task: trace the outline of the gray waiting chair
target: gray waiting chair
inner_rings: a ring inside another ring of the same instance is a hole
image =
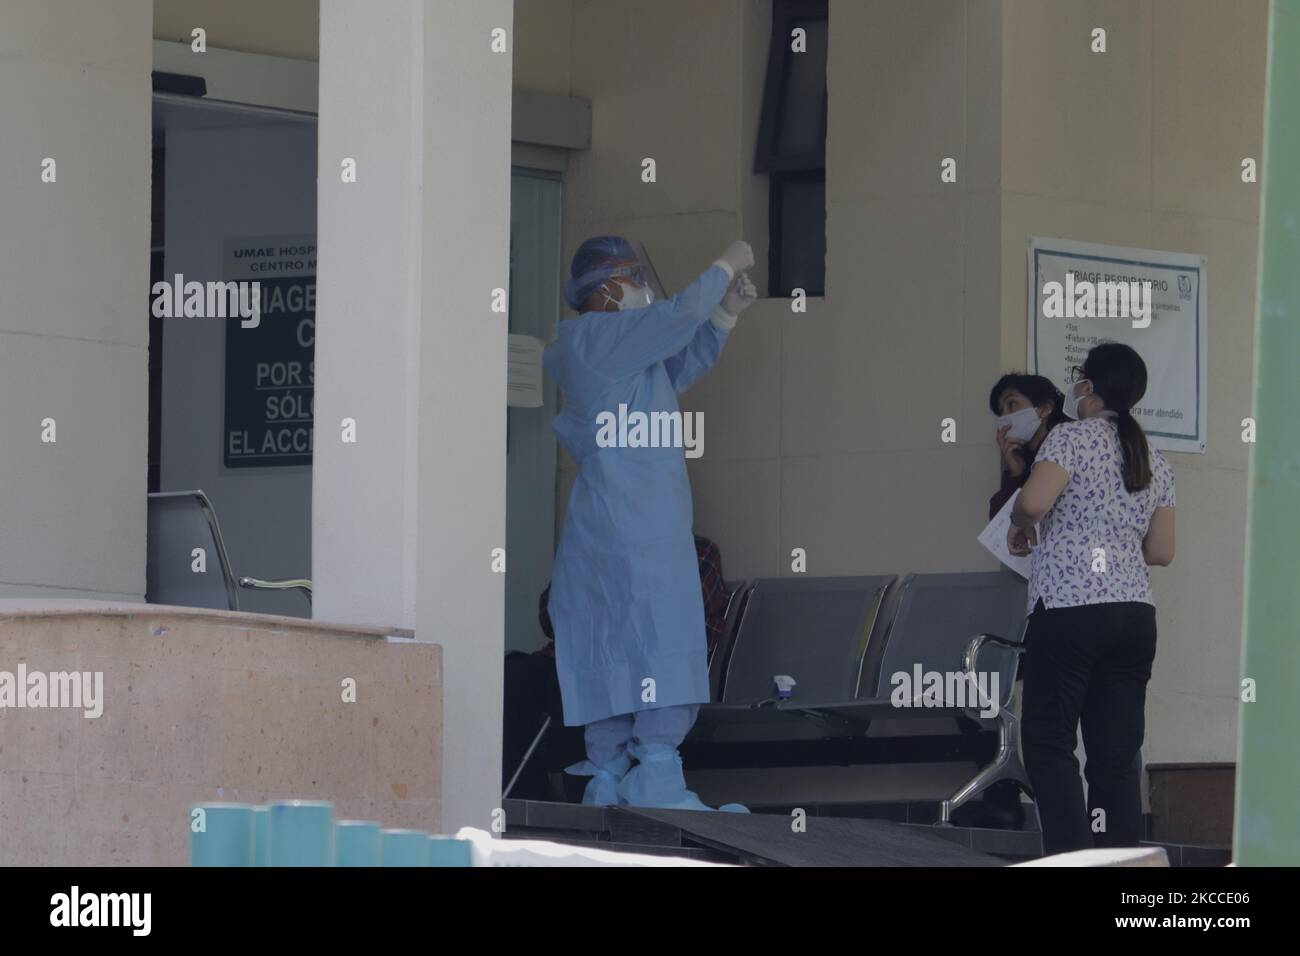
[[[214,510],[207,496],[200,490],[179,492],[150,493],[148,497],[147,524],[147,557],[146,600],[151,603],[234,610],[238,610],[238,591]],[[202,549],[206,568],[203,572],[194,571],[195,549]]]
[[[721,740],[727,725],[744,724],[751,746],[755,731],[773,741],[788,741],[790,728],[816,723],[827,737],[864,738],[874,722],[950,717],[998,738],[994,756],[941,805],[941,823],[999,779],[1011,779],[1030,792],[1019,751],[1016,716],[1009,710],[1025,626],[1025,582],[999,572],[913,574],[898,583],[892,575],[872,578],[786,579],[756,582],[740,623],[720,702],[701,708],[699,740]],[[919,707],[902,707],[894,702],[895,674],[913,675],[918,667],[923,675],[930,671],[963,675],[963,692],[974,687],[968,678],[981,673],[999,675],[996,715],[983,716],[990,703],[971,693]],[[797,681],[792,698],[777,701],[772,689],[772,676],[786,673]],[[918,748],[918,737],[898,738],[895,754]],[[971,760],[966,751],[955,751],[949,759]]]
[[[750,590],[749,581],[739,581],[723,582],[729,595],[724,617],[723,634],[710,654],[708,663],[709,675],[710,701],[719,701],[724,668],[729,659],[738,623]]]
[[[298,589],[311,602],[312,582],[308,579],[265,580],[246,576],[236,579],[224,545],[215,511],[203,490],[152,493],[148,494],[146,601],[178,606],[239,610],[238,588],[273,590]],[[204,550],[206,571],[198,573],[193,569],[196,547]]]
[[[864,676],[857,703],[827,710],[842,717],[873,714],[895,718],[942,716],[948,714],[971,721],[979,730],[997,733],[998,743],[993,759],[941,804],[940,823],[949,823],[953,811],[974,799],[997,780],[1012,779],[1027,793],[1032,793],[1019,749],[1018,716],[1012,712],[1011,704],[1026,627],[1026,581],[997,571],[907,575],[895,596],[888,633],[879,647],[864,662]],[[895,674],[913,674],[919,672],[960,673],[967,678],[960,700],[945,698],[942,706],[899,708],[892,699],[897,686]],[[990,684],[993,673],[998,675],[997,701],[983,700],[981,684],[972,678],[982,674]],[[985,717],[990,708],[997,713]]]
[[[861,664],[887,595],[897,579],[892,575],[770,579],[757,581],[750,592],[724,676],[720,701],[731,710],[775,701],[773,676],[784,673],[797,681],[792,700],[828,702],[851,700],[856,696]]]

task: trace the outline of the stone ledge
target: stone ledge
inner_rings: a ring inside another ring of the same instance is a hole
[[[320,620],[250,612],[153,604],[100,601],[85,599],[0,599],[0,622],[27,619],[94,615],[112,617],[137,617],[156,616],[208,621],[271,631],[300,631],[377,638],[394,637],[414,639],[414,631],[406,628],[344,624]]]

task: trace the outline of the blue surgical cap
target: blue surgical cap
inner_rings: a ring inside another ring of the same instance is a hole
[[[627,267],[638,263],[638,257],[634,248],[626,239],[616,236],[595,236],[584,241],[575,253],[570,270],[570,278],[566,281],[564,291],[565,299],[574,310],[580,311],[587,298],[597,289],[613,276],[633,273]]]

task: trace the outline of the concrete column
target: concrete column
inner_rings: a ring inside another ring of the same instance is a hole
[[[1296,789],[1300,781],[1300,751],[1294,737],[1300,722],[1300,661],[1295,632],[1300,616],[1300,592],[1295,585],[1300,543],[1300,417],[1300,380],[1295,372],[1300,355],[1300,275],[1295,268],[1300,249],[1295,223],[1300,216],[1300,130],[1293,119],[1300,104],[1300,1],[1274,0],[1271,17],[1263,185],[1255,405],[1258,436],[1251,462],[1243,663],[1243,677],[1254,681],[1253,700],[1242,703],[1233,856],[1239,865],[1294,866],[1300,863],[1300,817],[1296,809]]]
[[[152,4],[147,0],[91,5],[71,0],[5,0],[0,13],[0,340],[0,485],[0,597],[33,596],[144,600],[146,548],[148,330]]]
[[[415,627],[418,379],[421,314],[422,183],[423,3],[413,0],[360,4],[326,0],[321,6],[317,203],[318,255],[312,533],[313,616],[322,620]],[[349,417],[357,422],[355,443],[343,443],[341,421]],[[356,182],[342,182],[344,160],[356,163]]]
[[[500,792],[503,576],[492,572],[491,551],[505,544],[505,367],[507,315],[492,311],[493,290],[508,288],[512,16],[511,0],[391,0],[370,4],[322,0],[321,18],[316,425],[313,491],[313,569],[316,617],[353,623],[363,621],[415,626],[417,638],[445,647],[442,830],[490,825]],[[342,441],[342,419],[355,421],[356,442]],[[341,181],[345,159],[356,161],[356,182]],[[493,30],[505,30],[505,52],[493,52]]]

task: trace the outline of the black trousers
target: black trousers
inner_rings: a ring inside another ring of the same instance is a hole
[[[1046,609],[1040,601],[1031,616],[1026,637],[1021,733],[1026,767],[1034,791],[1042,826],[1045,853],[1051,854],[1095,847],[1136,846],[1143,837],[1140,790],[1140,747],[1143,741],[1145,695],[1156,647],[1155,608],[1145,603],[1113,603]],[[1085,775],[1089,784],[1086,808],[1075,750],[1080,721],[1086,754]]]

